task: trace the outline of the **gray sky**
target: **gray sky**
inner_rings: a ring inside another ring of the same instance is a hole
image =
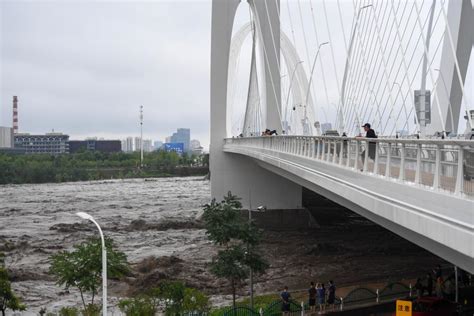
[[[209,94],[210,18],[211,10],[210,1],[155,1],[151,2],[83,1],[4,1],[0,4],[1,34],[0,125],[11,126],[11,103],[13,95],[18,95],[20,112],[20,132],[43,133],[53,130],[68,133],[74,139],[92,136],[121,138],[138,134],[138,106],[143,103],[145,114],[144,134],[147,138],[162,139],[180,127],[191,127],[192,138],[200,139],[207,147],[209,124]]]

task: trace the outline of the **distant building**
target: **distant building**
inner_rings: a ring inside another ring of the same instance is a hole
[[[190,150],[192,154],[198,155],[202,154],[203,150],[203,148],[200,143],[199,140],[191,140],[190,145]]]
[[[161,141],[154,141],[153,148],[154,150],[158,150],[162,148],[163,144],[163,142]]]
[[[1,127],[0,125],[0,148],[13,148],[14,141],[13,134],[13,129],[9,127]]]
[[[51,154],[53,155],[69,153],[69,136],[61,133],[47,133],[44,135],[32,135],[24,133],[20,134],[14,134],[14,147],[25,150],[25,154]]]
[[[131,137],[127,137],[126,139],[122,141],[122,151],[125,152],[133,152],[133,138]]]
[[[176,132],[171,135],[169,141],[166,142],[169,143],[183,143],[184,152],[187,153],[190,149],[190,129],[186,128],[178,128]]]
[[[141,138],[139,137],[135,137],[134,140],[134,151],[141,151]]]
[[[168,152],[174,151],[175,152],[181,155],[182,154],[184,153],[184,144],[182,143],[166,143],[163,145],[163,149]]]
[[[85,150],[89,151],[110,152],[121,152],[121,140],[104,140],[88,139],[83,141],[69,141],[69,152],[74,153]]]
[[[143,143],[143,148],[144,152],[149,152],[153,151],[153,147],[152,142],[153,144],[152,140],[149,139],[145,140],[144,138]]]
[[[330,123],[322,123],[321,126],[321,133],[323,134],[327,131],[332,129],[332,124]]]

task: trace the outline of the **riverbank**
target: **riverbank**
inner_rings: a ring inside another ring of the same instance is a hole
[[[27,155],[0,154],[0,184],[54,183],[116,179],[122,179],[160,177],[204,176],[209,173],[208,162],[208,155],[197,156],[179,155],[173,152],[158,151],[144,154],[143,166],[140,166],[140,157],[138,152],[128,153],[119,152],[114,153],[90,152],[89,151],[74,154],[52,155],[41,154]]]

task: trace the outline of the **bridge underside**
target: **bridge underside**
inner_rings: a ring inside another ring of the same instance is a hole
[[[254,160],[262,168],[316,192],[386,228],[406,239],[420,246],[467,271],[474,274],[474,250],[472,225],[474,221],[471,214],[473,205],[471,200],[462,199],[452,194],[445,194],[422,188],[363,174],[353,170],[343,168],[319,161],[280,152],[276,153],[262,148],[248,148],[229,145],[224,145],[224,152],[231,156],[244,155],[241,159]]]

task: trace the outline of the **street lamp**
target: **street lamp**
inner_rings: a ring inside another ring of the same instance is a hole
[[[103,233],[101,228],[97,222],[96,222],[92,216],[84,212],[78,212],[75,214],[83,219],[89,220],[95,224],[99,231],[101,239],[102,249],[102,295],[103,293],[102,302],[102,308],[103,310],[102,315],[105,316],[107,315],[107,259],[105,242]]]
[[[251,226],[252,216],[252,212],[259,212],[261,213],[266,211],[266,206],[260,206],[256,208],[258,209],[253,209],[250,207],[249,206],[248,213],[248,223],[249,229]],[[252,309],[253,307],[253,271],[251,267],[250,269],[249,277],[250,281],[250,305]],[[250,245],[247,245],[247,252],[249,255],[250,251]]]
[[[320,50],[323,45],[329,44],[329,42],[324,42],[319,45],[317,52],[313,61],[312,70],[311,68],[310,78],[308,84],[305,100],[305,103],[304,124],[307,124],[307,109],[309,94],[312,81],[312,79],[314,71],[317,58],[319,54]]]

